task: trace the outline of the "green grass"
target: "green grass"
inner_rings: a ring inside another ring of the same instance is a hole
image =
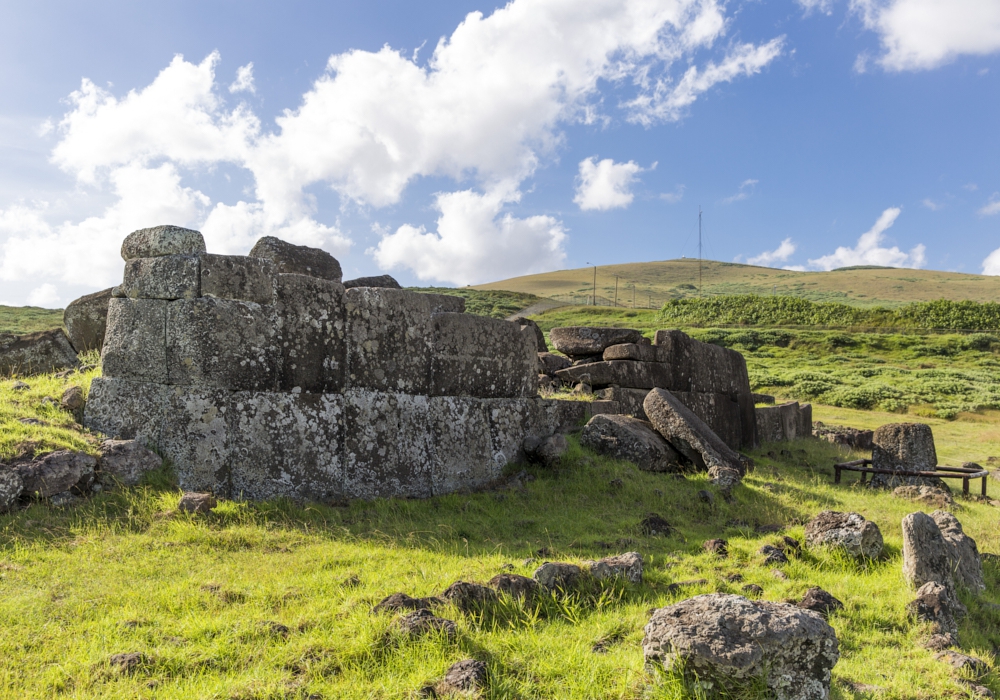
[[[901,576],[900,519],[918,505],[851,485],[831,485],[831,462],[846,456],[827,443],[809,440],[787,445],[790,456],[768,457],[769,445],[752,454],[759,466],[735,492],[736,502],[703,503],[695,493],[710,487],[702,474],[682,480],[591,455],[574,443],[559,470],[527,469],[536,478],[523,489],[418,500],[385,500],[336,508],[317,504],[223,502],[210,516],[194,517],[175,511],[179,495],[159,473],[145,487],[101,493],[78,506],[56,509],[40,503],[0,519],[0,698],[408,698],[459,659],[473,656],[488,663],[494,681],[486,698],[694,698],[682,679],[644,670],[640,644],[649,609],[709,591],[740,593],[743,584],[758,583],[769,600],[798,600],[809,586],[820,585],[844,602],[847,609],[832,616],[843,656],[834,670],[834,698],[870,697],[850,690],[849,682],[879,685],[885,698],[966,697],[945,666],[916,644],[921,631],[906,616],[905,605],[912,596]],[[646,575],[642,586],[613,585],[527,606],[509,600],[482,615],[467,616],[446,605],[438,613],[459,623],[458,639],[404,640],[391,632],[392,615],[370,615],[371,605],[392,592],[436,595],[457,579],[482,582],[507,569],[530,576],[537,560],[582,561],[631,550],[644,554]],[[802,540],[804,522],[823,509],[856,510],[880,525],[888,545],[884,559],[859,564],[825,551],[808,551],[782,568],[789,580],[777,580],[755,551],[781,535],[756,533],[757,525],[783,524],[786,534]],[[947,422],[932,419],[942,459],[966,460],[1000,453],[1000,422],[990,415]],[[992,559],[985,565],[989,591],[979,599],[964,597],[971,612],[959,631],[965,650],[988,660],[1000,641],[1000,613],[987,605],[1000,603],[1000,569]],[[984,503],[963,501],[957,515],[984,552],[998,552],[997,510]],[[11,412],[27,411],[68,427],[33,402],[42,395],[58,393],[63,381],[37,376],[30,394],[0,395]],[[133,675],[116,674],[107,662],[112,653],[143,652],[149,661]],[[817,420],[895,420],[895,415],[816,407]],[[638,524],[648,512],[658,512],[678,529],[671,537],[646,537]],[[701,550],[701,542],[715,536],[730,540],[730,558],[717,559]],[[52,433],[51,444],[88,445],[91,439],[76,432],[76,443]],[[671,591],[670,584],[703,578],[708,582]],[[604,639],[607,653],[594,653],[591,646]],[[984,682],[1000,692],[995,671]],[[288,627],[288,636],[274,631],[272,621]],[[737,584],[725,579],[736,572],[745,578]],[[765,697],[752,690],[739,697]]]
[[[46,309],[35,307],[22,307],[0,306],[0,333],[12,333],[17,335],[63,327],[63,309]]]
[[[542,300],[542,299],[531,294],[504,291],[500,290],[492,291],[483,291],[469,287],[461,288],[428,287],[424,288],[408,288],[408,291],[451,295],[465,298],[467,313],[503,319],[517,313]]]

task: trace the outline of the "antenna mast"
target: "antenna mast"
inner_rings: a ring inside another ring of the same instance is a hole
[[[699,257],[698,255],[699,263],[699,299],[702,295],[702,211],[699,205],[699,241],[698,245]]]

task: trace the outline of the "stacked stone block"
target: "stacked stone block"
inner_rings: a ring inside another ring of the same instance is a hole
[[[124,283],[113,291],[102,358],[103,377],[93,382],[85,416],[87,426],[117,438],[139,438],[158,448],[173,463],[183,487],[232,497],[322,499],[428,496],[484,486],[500,476],[503,465],[520,457],[526,435],[546,436],[581,422],[586,405],[538,399],[535,338],[510,322],[464,314],[461,298],[368,287],[343,288],[337,261],[321,251],[266,238],[247,256],[208,255],[200,233],[174,227],[158,227],[134,232],[122,246],[126,267]]]
[[[781,405],[756,407],[755,412],[758,436],[761,442],[777,442],[794,440],[801,438],[812,437],[812,409],[811,404],[800,404],[796,402],[790,402]]]

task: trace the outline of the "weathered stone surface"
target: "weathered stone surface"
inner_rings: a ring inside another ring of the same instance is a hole
[[[160,433],[169,396],[172,392],[171,388],[165,385],[121,379],[96,377],[92,381],[84,416],[84,425],[91,429],[117,439],[138,439],[147,444],[159,444]]]
[[[725,466],[717,465],[713,465],[708,468],[709,481],[718,488],[726,495],[737,485],[741,482],[742,473],[736,469]]]
[[[775,397],[771,395],[763,394],[754,392],[752,395],[753,400],[755,404],[762,404],[771,405],[775,404]]]
[[[138,258],[126,261],[123,282],[119,289],[122,295],[131,299],[160,299],[164,300],[191,299],[201,296],[199,276],[199,255],[167,255],[166,256]]]
[[[109,303],[106,335],[101,357],[102,375],[107,378],[118,378],[167,384],[166,337],[166,314],[167,302],[162,300],[113,298]]]
[[[77,355],[62,328],[19,335],[0,333],[0,374],[8,376],[14,374],[23,376],[60,370],[80,365]]]
[[[393,289],[358,287],[347,290],[344,296],[345,317],[347,325],[347,350],[348,386],[355,388],[403,392],[413,394],[430,394],[430,366],[432,342],[430,302],[425,295]]]
[[[931,633],[949,636],[951,640],[957,640],[958,627],[956,621],[967,613],[965,606],[960,603],[951,588],[935,581],[929,581],[921,586],[916,593],[916,598],[907,605],[907,612],[918,621],[931,624]]]
[[[580,436],[581,444],[601,454],[617,459],[631,461],[644,471],[677,471],[681,469],[681,457],[653,428],[651,424],[629,416],[617,415],[596,415],[587,423]]]
[[[668,670],[679,664],[687,672],[724,687],[731,682],[761,677],[778,700],[826,700],[829,696],[831,670],[840,657],[835,631],[816,613],[785,604],[763,601],[752,601],[740,596],[725,594],[709,594],[694,597],[668,607],[656,610],[646,627],[642,647],[647,663],[661,664]]]
[[[548,346],[543,332],[537,324],[532,320],[521,316],[517,316],[509,320],[519,325],[522,331],[529,332],[533,335],[536,341],[536,351],[540,353],[544,352],[548,353]]]
[[[88,454],[66,450],[60,450],[35,459],[30,462],[19,464],[14,467],[22,481],[24,493],[41,498],[46,498],[71,489],[82,491],[88,490],[93,482],[97,460]]]
[[[706,470],[712,467],[723,467],[735,470],[742,475],[744,466],[738,454],[727,445],[699,418],[669,392],[661,389],[652,389],[644,400],[644,409],[655,429],[681,454],[697,467]]]
[[[660,358],[662,349],[660,347],[653,345],[633,343],[627,343],[609,346],[604,350],[602,358],[604,361],[621,360],[627,360],[647,362],[661,362]]]
[[[344,392],[344,415],[345,427],[343,459],[345,492],[354,497],[367,499],[396,496],[425,498],[432,495],[432,467],[434,456],[431,432],[428,422],[429,402],[428,397],[367,391],[354,389]]]
[[[493,589],[480,584],[458,581],[449,586],[443,593],[441,597],[452,603],[460,610],[465,613],[470,613],[480,611],[485,607],[497,600],[497,594]]]
[[[342,271],[339,262],[327,252],[317,248],[295,245],[271,236],[267,236],[258,240],[249,253],[248,257],[261,258],[272,261],[277,273],[289,274],[301,274],[341,283]]]
[[[902,521],[903,547],[903,575],[912,586],[919,588],[929,582],[936,582],[953,589],[954,584],[949,547],[934,519],[923,512],[915,512],[904,517]]]
[[[539,413],[538,399],[495,399],[482,401],[489,421],[490,440],[493,460],[501,469],[504,465],[524,460],[523,441],[526,434],[538,424],[537,417]]]
[[[143,652],[128,652],[126,653],[119,653],[111,655],[109,659],[110,666],[118,673],[122,675],[130,675],[136,672],[141,668],[149,664],[150,660]]]
[[[281,355],[281,368],[277,388],[287,391],[298,388],[306,392],[334,392],[344,388],[346,379],[346,326],[343,307],[344,288],[337,282],[299,274],[278,274],[276,278],[275,316],[278,324],[277,339]]]
[[[764,545],[758,550],[758,554],[763,555],[765,564],[781,564],[789,562],[787,556],[783,550],[772,545]]]
[[[674,371],[673,385],[666,387],[673,390],[712,393],[725,393],[734,397],[740,393],[750,395],[749,380],[744,357],[736,351],[696,340],[678,330],[658,330],[654,341],[660,362],[670,363]]]
[[[562,457],[568,450],[568,443],[564,435],[558,433],[547,437],[536,437],[530,435],[523,440],[523,450],[528,461],[539,464],[547,468],[554,468],[558,465]]]
[[[671,391],[670,393],[697,416],[727,445],[734,450],[753,446],[752,437],[745,445],[740,403],[727,394],[697,392]]]
[[[274,390],[279,376],[281,357],[277,343],[274,319],[268,308],[254,303],[227,299],[201,298],[168,302],[166,312],[166,366],[168,383],[172,385],[191,385],[233,390]]]
[[[424,610],[429,610],[443,601],[435,597],[419,598],[414,598],[405,593],[399,592],[387,596],[372,608],[371,613],[376,614],[384,612],[394,612]]]
[[[807,591],[803,598],[797,605],[800,608],[813,611],[821,614],[824,618],[828,617],[830,613],[844,608],[843,603],[831,594],[819,587],[811,587]]]
[[[539,361],[539,369],[543,374],[553,375],[560,370],[570,367],[572,363],[565,357],[548,352],[540,352],[537,354]]]
[[[465,313],[465,302],[464,298],[458,296],[447,294],[434,294],[421,292],[429,301],[429,306],[431,313]]]
[[[832,511],[823,511],[807,523],[805,529],[805,539],[809,546],[818,547],[822,546],[840,548],[853,557],[875,559],[881,554],[883,546],[883,538],[877,525],[857,513],[847,513]]]
[[[403,634],[413,639],[434,633],[440,634],[452,641],[457,635],[457,626],[453,621],[437,617],[427,609],[420,609],[403,616],[394,622],[394,627]]]
[[[806,403],[799,406],[797,431],[796,438],[806,438],[812,436],[812,408],[811,404]]]
[[[611,386],[597,392],[597,396],[602,399],[613,401],[619,404],[621,414],[628,415],[643,420],[648,420],[643,407],[643,403],[649,390],[645,389],[636,389]]]
[[[624,387],[642,389],[651,389],[655,387],[668,387],[673,384],[672,366],[667,364],[624,360],[594,362],[575,366],[555,372],[556,377],[569,384],[574,384],[584,380],[588,375],[590,379],[589,384],[596,389],[613,385]]]
[[[937,458],[931,427],[925,424],[913,423],[884,424],[874,431],[872,451],[872,467],[876,469],[888,469],[907,472],[934,471],[937,465]],[[943,487],[943,480],[935,477],[909,477],[880,474],[873,474],[870,483],[872,487],[894,488],[900,485],[922,485]]]
[[[488,682],[488,668],[484,662],[473,659],[464,659],[453,664],[448,670],[438,687],[438,692],[446,694],[451,693],[466,693],[485,688]]]
[[[486,405],[479,399],[447,396],[430,398],[428,402],[428,423],[433,450],[433,460],[430,467],[432,493],[436,495],[483,487],[500,477],[504,463],[494,459],[490,437],[490,429]]]
[[[931,517],[937,525],[945,542],[948,546],[948,554],[955,582],[958,586],[967,588],[975,592],[980,592],[986,589],[980,555],[975,540],[964,533],[962,525],[954,515],[948,512],[938,510],[932,513]]]
[[[236,499],[264,499],[284,497],[325,501],[345,496],[343,488],[344,477],[341,449],[343,434],[343,397],[338,394],[320,394],[265,392],[236,392],[231,398],[227,419],[227,453],[232,466],[229,482],[229,494]]]
[[[461,313],[434,313],[432,317],[433,342],[430,366],[430,395],[435,396],[472,396],[484,398],[512,398],[535,395],[537,391],[537,357],[532,340],[522,335],[518,326],[508,321]]]
[[[60,399],[60,407],[64,410],[72,414],[78,422],[82,421],[85,404],[85,395],[82,387],[78,386],[69,386],[63,393]]]
[[[201,514],[208,513],[217,506],[217,501],[211,493],[193,492],[188,492],[183,494],[178,504],[178,510],[195,514]]]
[[[672,533],[674,529],[666,520],[656,513],[649,513],[640,524],[640,529],[643,534],[650,536],[665,536]]]
[[[102,483],[108,484],[115,481],[127,486],[137,486],[145,473],[162,467],[162,458],[144,445],[141,441],[133,440],[105,440],[100,444],[98,462],[99,476]]]
[[[138,230],[130,234],[124,239],[121,249],[121,255],[124,260],[128,261],[139,258],[148,258],[172,255],[191,255],[206,252],[204,238],[200,232],[171,225],[162,225]]]
[[[24,490],[24,484],[22,479],[16,469],[9,468],[5,466],[0,466],[0,513],[4,513],[13,508]]]
[[[264,305],[274,304],[274,290],[276,267],[272,261],[263,258],[242,256],[203,254],[200,258],[200,292],[202,296],[223,299],[241,300]]]
[[[497,575],[490,579],[489,584],[499,592],[507,595],[515,599],[530,600],[538,593],[539,587],[539,583],[531,578],[514,574],[503,573]]]
[[[538,434],[550,434],[570,431],[582,426],[589,418],[589,406],[588,402],[554,399],[535,399],[536,412],[533,418],[533,429],[538,431]]]
[[[107,289],[77,298],[65,308],[63,319],[71,345],[77,353],[82,353],[88,350],[100,350],[103,345],[107,325],[108,305],[111,298],[112,289]]]
[[[575,586],[583,574],[582,568],[573,564],[554,562],[545,562],[537,568],[533,574],[533,578],[544,588],[551,590],[567,590]]]
[[[362,287],[394,289],[401,290],[401,285],[392,276],[385,274],[386,275],[362,277],[344,281],[345,288],[358,288]]]
[[[157,444],[164,456],[170,459],[177,474],[181,488],[192,491],[207,491],[225,495],[229,493],[230,446],[227,419],[231,405],[232,393],[222,389],[180,386],[171,388],[167,395],[161,431]]]
[[[549,332],[549,337],[556,350],[572,357],[600,355],[610,346],[627,343],[639,343],[642,338],[642,333],[636,330],[620,328],[569,327],[554,328]]]
[[[820,422],[816,422],[812,432],[813,436],[827,441],[831,443],[844,446],[854,450],[863,451],[870,451],[872,448],[873,430],[861,430],[849,427],[832,425],[825,425]]]
[[[597,561],[585,562],[591,576],[598,580],[610,580],[622,577],[632,584],[641,584],[643,575],[643,563],[641,555],[636,552],[629,552],[624,554],[604,558]]]

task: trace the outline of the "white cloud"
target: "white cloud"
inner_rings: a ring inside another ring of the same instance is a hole
[[[534,216],[521,219],[502,213],[503,204],[519,200],[520,193],[499,187],[491,192],[480,194],[471,190],[437,194],[435,207],[442,213],[438,219],[436,232],[427,232],[424,228],[407,225],[399,227],[395,233],[385,235],[372,253],[382,268],[410,268],[420,280],[441,280],[461,285],[550,270],[562,264],[565,258],[563,247],[565,233],[560,221],[548,216]]]
[[[982,270],[982,274],[994,276],[1000,275],[1000,247],[990,253],[983,262]]]
[[[806,14],[816,11],[828,15],[832,14],[834,0],[797,0],[798,4],[805,10]]]
[[[742,182],[737,192],[733,195],[724,199],[722,202],[728,204],[747,199],[754,192],[755,186],[760,181],[756,179],[748,179]]]
[[[591,157],[580,162],[578,180],[574,201],[583,211],[594,210],[603,211],[616,208],[624,208],[631,204],[634,198],[631,188],[635,182],[637,174],[645,170],[633,161],[622,163],[616,163],[610,158],[595,162],[595,158]]]
[[[922,202],[922,205],[926,208],[932,211],[938,211],[944,207],[944,205],[934,201],[929,198],[925,198]]]
[[[228,88],[230,93],[236,93],[245,91],[255,95],[256,91],[253,73],[253,61],[246,65],[241,66],[237,69],[236,78],[234,82]]]
[[[27,297],[27,304],[31,306],[35,306],[47,308],[59,308],[60,304],[60,297],[57,288],[52,283],[43,283],[31,291]]]
[[[663,193],[659,195],[659,198],[671,204],[680,202],[683,198],[683,195],[686,188],[684,184],[680,184],[675,187],[674,192]]]
[[[965,189],[968,191],[974,191],[978,190],[978,185],[975,183],[968,183],[964,185],[963,184],[963,189]]]
[[[854,248],[838,247],[833,253],[808,262],[812,268],[829,271],[835,268],[863,265],[870,265],[894,267],[919,268],[926,264],[925,252],[926,248],[923,244],[919,244],[906,253],[895,247],[887,248],[882,246],[885,231],[892,226],[901,212],[901,208],[893,207],[885,210],[871,229],[860,236]]]
[[[785,238],[774,251],[766,251],[756,256],[747,259],[747,265],[773,266],[774,262],[786,262],[795,251],[797,247],[791,238]]]
[[[988,202],[977,211],[982,216],[991,216],[1000,213],[1000,192],[993,194]]]
[[[993,0],[857,0],[852,0],[850,7],[860,15],[865,27],[879,34],[883,52],[877,61],[885,70],[894,71],[931,69],[947,63],[962,55],[987,55],[1000,51],[1000,3]]]

